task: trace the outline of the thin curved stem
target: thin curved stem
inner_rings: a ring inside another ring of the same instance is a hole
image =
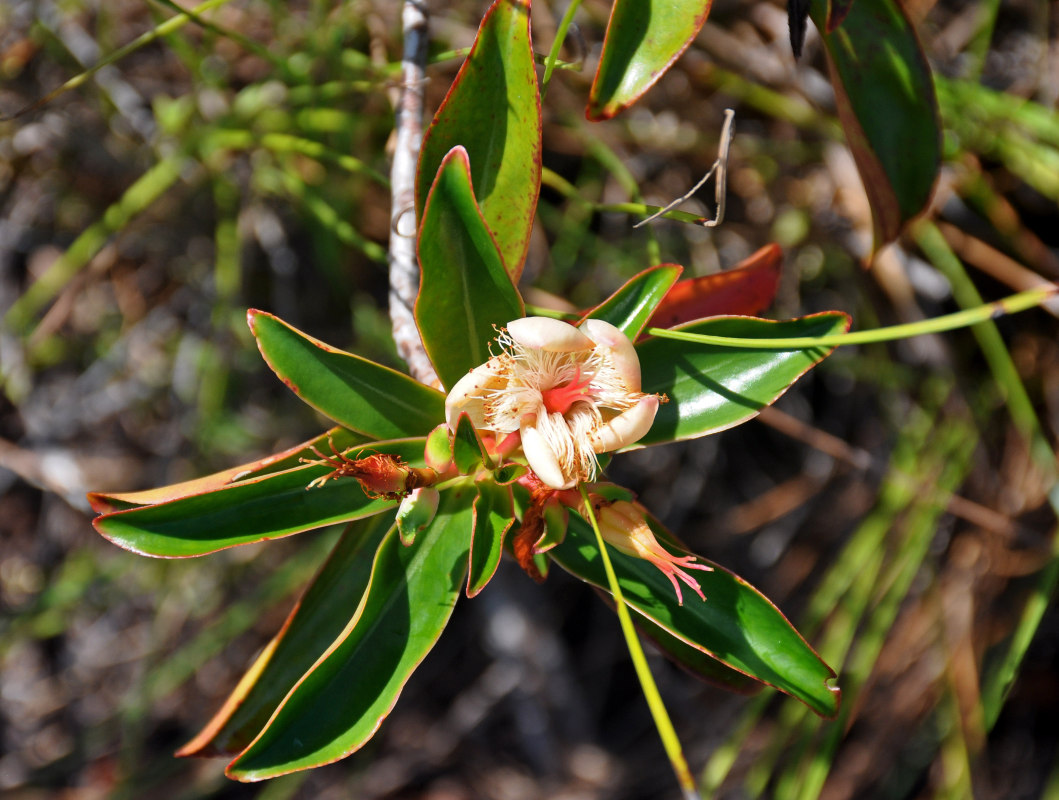
[[[699,795],[676,733],[653,678],[627,608],[591,503],[585,487],[581,485],[580,490],[599,549],[610,590],[614,598],[616,610],[634,667],[663,745],[686,800],[699,800]]]

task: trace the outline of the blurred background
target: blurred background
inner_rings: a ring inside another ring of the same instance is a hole
[[[118,549],[94,533],[84,491],[152,488],[242,463],[314,436],[327,424],[288,392],[261,361],[245,323],[246,307],[264,308],[326,342],[398,367],[386,308],[391,100],[401,47],[399,4],[369,0],[213,0],[195,21],[182,20],[169,0],[8,0],[0,6],[0,713],[0,793],[11,798],[586,798],[673,798],[678,792],[612,614],[587,587],[555,570],[542,587],[506,562],[487,593],[459,603],[450,626],[372,742],[345,762],[255,786],[228,782],[221,761],[173,759],[172,753],[208,721],[324,558],[337,531],[319,531],[185,561],[150,560]],[[794,701],[767,692],[744,698],[699,683],[652,653],[651,663],[693,769],[718,798],[1059,798],[1059,616],[1051,602],[1059,569],[1054,445],[1059,419],[1059,331],[1053,306],[951,334],[838,350],[758,420],[710,438],[616,457],[609,470],[697,552],[738,572],[774,600],[838,672],[846,698],[839,720],[824,723]],[[649,234],[604,205],[636,199],[660,205],[684,193],[713,163],[724,108],[736,109],[725,224],[712,230],[661,220],[652,225],[662,256],[697,276],[730,267],[771,241],[786,251],[780,292],[768,316],[783,318],[834,308],[850,312],[858,329],[923,319],[1059,278],[1059,6],[1052,2],[907,2],[937,77],[946,159],[933,208],[869,268],[871,212],[837,120],[825,59],[814,31],[795,63],[781,3],[716,0],[705,27],[681,60],[639,103],[610,123],[587,124],[583,112],[610,5],[585,0],[563,57],[584,67],[556,72],[544,103],[544,164],[577,192],[544,187],[525,277],[536,288],[586,308],[651,264]],[[474,36],[486,2],[429,3],[433,37],[427,108],[437,108]],[[537,52],[547,52],[565,4],[536,0],[532,14]],[[712,184],[683,207],[712,216]],[[129,51],[89,76],[84,71],[125,48]],[[79,75],[79,84],[49,99],[47,94]]]

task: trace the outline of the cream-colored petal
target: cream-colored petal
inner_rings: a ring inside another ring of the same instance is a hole
[[[500,380],[498,360],[494,358],[475,368],[456,383],[449,392],[445,401],[446,421],[451,431],[455,429],[460,413],[467,413],[474,427],[480,429],[485,427],[484,397],[483,390],[494,386]]]
[[[636,405],[614,418],[589,436],[594,452],[599,453],[615,451],[634,443],[645,435],[651,427],[658,409],[659,399],[656,395],[646,395],[638,401]]]
[[[588,350],[593,347],[593,342],[577,328],[563,321],[546,317],[526,317],[509,322],[506,327],[511,339],[522,346],[552,352],[574,352]]]
[[[531,469],[543,483],[554,489],[569,489],[575,485],[576,480],[568,480],[563,474],[557,455],[540,432],[534,427],[532,423],[526,422],[521,427],[522,448]]]
[[[639,360],[631,340],[618,328],[604,320],[588,319],[580,325],[580,330],[594,342],[597,348],[605,349],[609,353],[612,365],[630,392],[639,392],[641,387],[641,376]]]

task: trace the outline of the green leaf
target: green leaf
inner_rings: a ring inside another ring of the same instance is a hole
[[[279,378],[304,401],[340,424],[375,439],[390,439],[411,436],[426,436],[444,417],[444,396],[435,389],[423,385],[408,376],[360,357],[331,347],[305,334],[272,315],[252,309],[248,314],[248,320],[263,357]]]
[[[513,497],[510,487],[497,485],[489,476],[476,481],[477,493],[473,508],[473,530],[469,555],[469,569],[466,593],[469,598],[476,596],[487,584],[496,572],[502,554],[504,538],[514,519]]]
[[[745,349],[653,338],[636,345],[642,372],[642,390],[646,393],[663,393],[669,400],[660,406],[652,429],[636,444],[645,445],[694,438],[731,427],[751,418],[778,398],[802,375],[830,354],[834,347],[791,349]],[[684,332],[745,338],[771,338],[826,335],[845,331],[849,324],[848,316],[840,312],[827,312],[783,322],[746,317],[717,317],[676,328]]]
[[[496,0],[485,15],[471,50],[427,132],[422,145],[416,180],[416,217],[422,220],[428,192],[444,158],[456,146],[463,146],[469,155],[473,180],[485,221],[495,238],[508,271],[517,282],[528,247],[541,179],[541,128],[540,101],[530,36],[529,3]]]
[[[468,415],[464,413],[458,418],[457,429],[452,440],[452,459],[460,475],[467,475],[473,473],[480,469],[486,459],[485,452],[481,441]]]
[[[191,495],[219,489],[237,482],[244,481],[300,466],[302,459],[317,459],[320,453],[330,455],[335,451],[340,452],[372,440],[341,427],[335,427],[313,439],[268,457],[199,478],[149,490],[120,493],[91,492],[87,496],[92,509],[100,513],[107,513],[139,506],[150,505]]]
[[[258,657],[216,715],[195,738],[177,752],[178,756],[234,754],[244,749],[262,729],[282,700],[342,632],[349,619],[341,610],[356,608],[368,586],[374,554],[393,521],[392,514],[380,514],[372,518],[351,524],[338,541],[325,564],[305,590],[279,632]]]
[[[822,716],[836,715],[841,693],[826,684],[836,676],[768,599],[740,578],[714,564],[711,572],[693,572],[705,595],[705,603],[688,591],[683,607],[677,604],[672,585],[662,572],[647,561],[628,556],[612,548],[607,549],[627,603],[634,610],[687,645],[721,662],[726,666],[796,697]],[[582,518],[572,514],[566,540],[548,552],[550,557],[571,574],[605,591],[608,584],[592,530]]]
[[[357,750],[371,737],[392,708],[411,673],[429,652],[447,623],[465,578],[474,492],[469,485],[447,489],[434,522],[408,548],[402,545],[394,529],[386,535],[375,557],[368,589],[329,649],[300,680],[259,735],[228,767],[228,776],[244,781],[261,780],[333,762]]]
[[[751,694],[760,690],[763,685],[751,677],[728,666],[701,650],[683,641],[642,615],[638,615],[634,623],[641,633],[650,639],[655,646],[676,664],[699,679],[728,690],[744,694]]]
[[[471,369],[484,363],[490,356],[488,344],[496,335],[496,328],[524,315],[522,300],[505,269],[499,251],[476,203],[466,151],[457,146],[445,157],[429,195],[419,233],[418,252],[422,271],[420,288],[415,307],[415,315],[425,348],[443,384],[450,388]]]
[[[543,514],[544,522],[543,530],[539,538],[533,544],[533,551],[535,555],[545,553],[562,541],[565,537],[568,524],[569,513],[566,507],[556,503],[549,503],[544,506]]]
[[[683,270],[681,266],[674,264],[662,264],[643,271],[629,280],[602,303],[585,314],[584,318],[602,319],[616,326],[631,340],[636,339],[654,313],[659,304],[671,289]]]
[[[711,8],[712,0],[614,0],[602,52],[590,93],[586,115],[589,120],[609,119],[634,102],[656,82],[684,51],[703,25]]]
[[[941,139],[939,113],[930,69],[909,19],[898,0],[857,0],[835,29],[827,31],[828,0],[812,0],[810,15],[822,35],[828,56],[838,113],[872,207],[875,230],[875,250],[897,237],[904,224],[923,210],[929,201],[941,166]]]
[[[106,538],[124,548],[145,555],[164,557],[193,557],[238,545],[272,539],[336,523],[345,522],[373,515],[396,505],[396,501],[368,498],[353,478],[337,478],[310,489],[308,484],[333,472],[331,465],[306,464],[283,472],[270,474],[172,500],[102,515],[94,521],[95,528]],[[369,451],[392,453],[415,465],[422,464],[424,438],[373,443]]]
[[[522,477],[529,472],[528,468],[524,465],[516,463],[508,463],[497,468],[493,473],[493,479],[497,484],[504,485],[510,485]]]

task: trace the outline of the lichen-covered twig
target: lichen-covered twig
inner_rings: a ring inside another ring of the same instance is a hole
[[[440,382],[426,353],[415,323],[413,311],[420,279],[416,253],[415,180],[418,157],[423,136],[423,106],[426,56],[429,38],[427,9],[421,0],[404,0],[402,12],[403,47],[402,76],[395,111],[396,141],[391,173],[391,224],[389,258],[390,291],[389,302],[394,339],[399,353],[408,364],[412,376],[426,385],[440,386]]]

